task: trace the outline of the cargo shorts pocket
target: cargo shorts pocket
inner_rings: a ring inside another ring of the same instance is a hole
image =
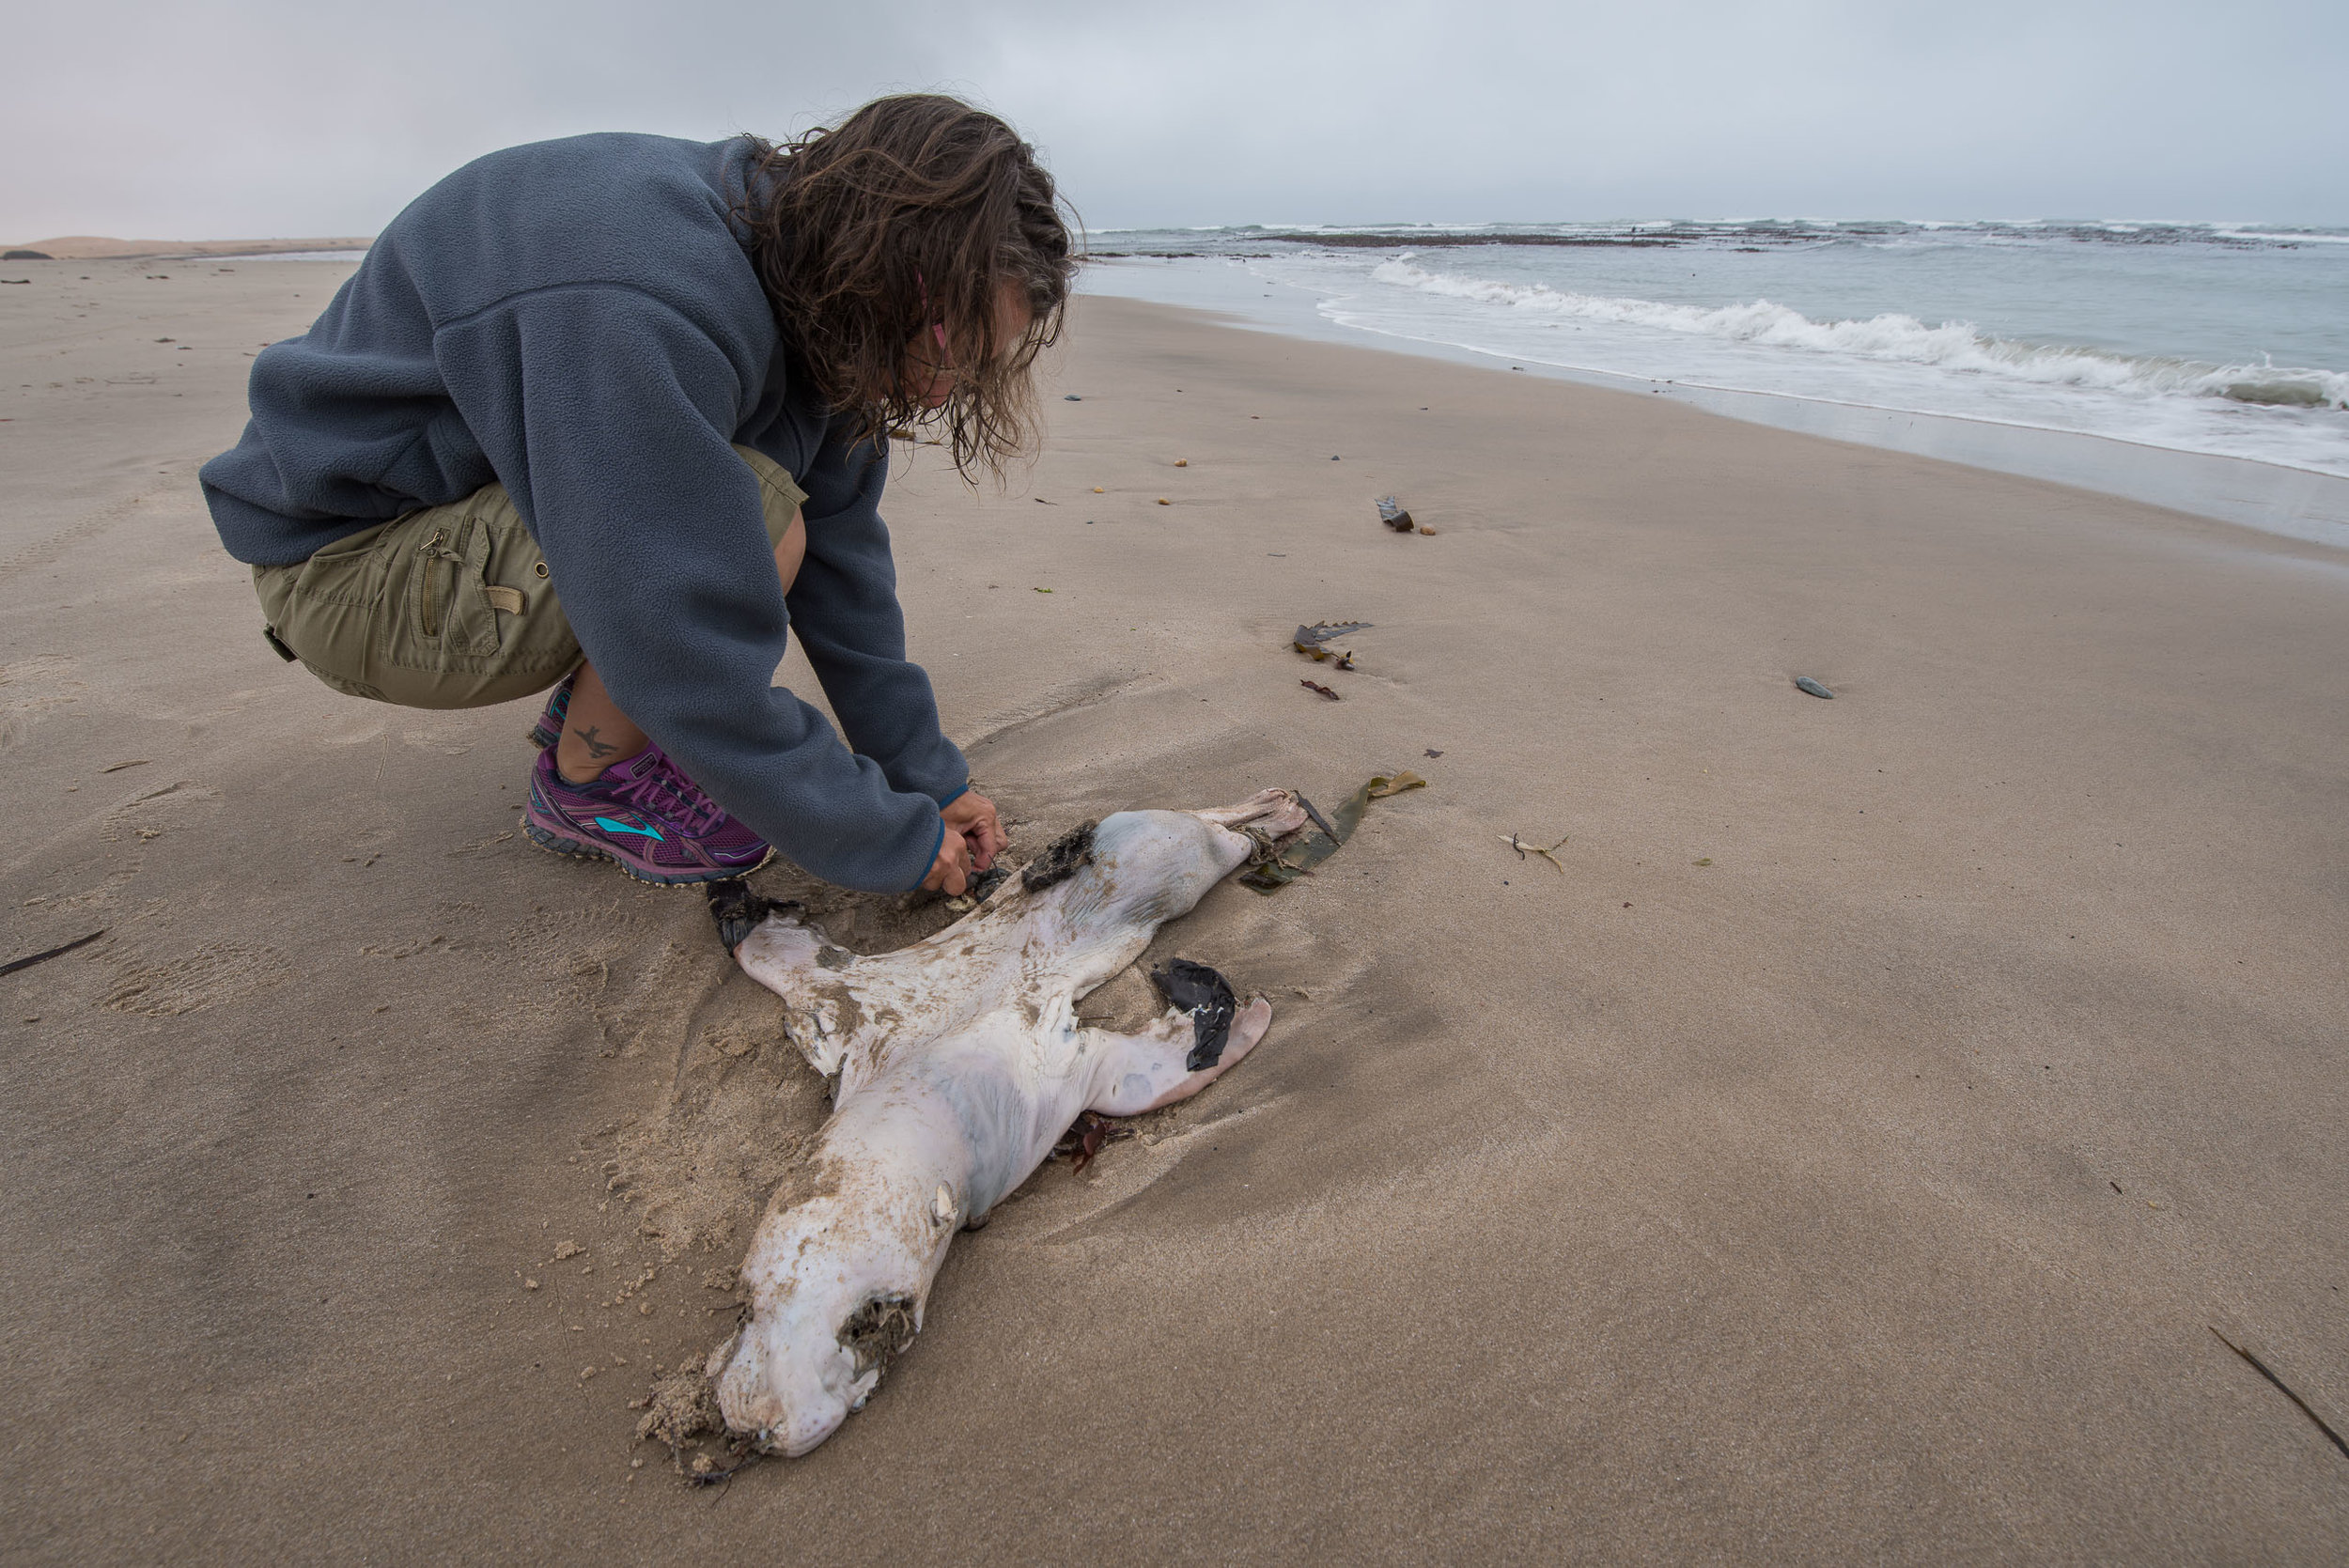
[[[293,566],[269,570],[282,574],[283,594],[310,605],[337,604],[362,610],[370,609],[381,596],[381,567],[378,547],[382,536],[396,524],[387,523],[369,528],[345,538]]]
[[[368,682],[368,665],[384,581],[383,538],[397,524],[387,523],[362,530],[296,564],[254,567],[255,587],[264,615],[264,637],[281,655],[297,659],[328,685],[348,694],[381,700],[383,694]]]
[[[441,669],[452,659],[488,659],[499,652],[500,639],[495,609],[487,598],[488,532],[470,503],[462,508],[442,508],[443,516],[406,545],[393,567],[400,581],[397,613],[386,623],[386,662],[406,668]]]
[[[580,661],[579,646],[557,600],[541,553],[502,486],[490,486],[459,503],[404,519],[386,551],[386,588],[379,622],[386,685],[417,689],[414,706],[468,706],[507,700],[549,686]]]

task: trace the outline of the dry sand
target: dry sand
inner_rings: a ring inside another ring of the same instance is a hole
[[[522,707],[433,716],[344,701],[263,648],[245,572],[216,551],[193,471],[237,433],[247,353],[304,324],[345,269],[292,262],[178,269],[20,262],[0,297],[0,727],[12,822],[0,874],[6,958],[104,927],[96,944],[0,981],[8,1464],[0,1535],[16,1560],[2340,1560],[2349,1553],[2349,1458],[2209,1331],[2222,1327],[2339,1425],[2349,1404],[2349,1104],[2344,1103],[2349,559],[2119,500],[1735,424],[1623,395],[1231,330],[1195,315],[1096,300],[1078,307],[1032,489],[970,497],[922,449],[891,496],[914,651],[1022,846],[1118,806],[1220,804],[1276,783],[1330,800],[1377,769],[1412,766],[1433,787],[1383,802],[1322,873],[1268,899],[1227,885],[1159,940],[1277,998],[1273,1032],[1239,1072],[1075,1175],[1054,1164],[948,1260],[925,1335],[869,1408],[813,1457],[690,1490],[630,1436],[651,1377],[721,1337],[748,1217],[822,1104],[761,994],[724,961],[699,900],[537,852],[513,832],[527,757]],[[890,945],[940,913],[839,894],[818,909],[853,944]],[[1286,651],[1293,625],[1362,617],[1350,675]],[[1389,535],[1369,502],[1392,489],[1439,534]],[[1512,831],[1559,849],[1563,871],[1501,842]]]

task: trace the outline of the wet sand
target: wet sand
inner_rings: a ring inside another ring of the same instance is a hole
[[[342,265],[12,263],[0,296],[0,744],[16,827],[0,857],[1,962],[103,928],[96,943],[0,980],[0,1274],[17,1315],[0,1356],[10,1410],[0,1532],[14,1559],[877,1560],[2338,1560],[2349,1547],[2349,1457],[2210,1332],[2221,1328],[2349,1435],[2349,1099],[2341,1071],[2349,991],[2349,555],[2091,493],[1740,424],[1628,395],[1229,329],[1197,314],[1084,300],[1050,392],[1049,451],[1011,491],[971,495],[917,448],[889,502],[915,653],[1021,849],[1119,806],[1221,804],[1278,783],[1329,802],[1377,770],[1413,767],[1432,786],[1381,802],[1321,873],[1268,898],[1226,885],[1158,942],[1275,999],[1273,1031],[1240,1070],[1074,1174],[1053,1164],[948,1258],[924,1335],[867,1409],[814,1455],[692,1490],[631,1434],[651,1378],[723,1338],[750,1218],[822,1102],[761,993],[723,959],[700,900],[535,851],[516,832],[529,710],[417,714],[343,700],[262,647],[246,573],[216,550],[193,472],[237,433],[248,352],[307,323]],[[942,919],[935,905],[825,893],[786,870],[761,875],[853,946],[890,946]],[[1363,618],[1350,673],[1288,652],[1296,623]],[[1436,535],[1388,534],[1370,501],[1392,490]],[[1122,979],[1088,1013],[1143,1005]]]

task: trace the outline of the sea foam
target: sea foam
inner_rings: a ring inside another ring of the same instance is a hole
[[[1863,319],[1818,320],[1764,299],[1712,308],[1639,299],[1591,295],[1432,271],[1405,256],[1374,266],[1369,275],[1375,282],[1537,316],[1657,330],[1761,347],[1804,350],[1986,375],[2045,386],[2072,386],[2135,395],[2207,396],[2263,406],[2349,408],[2349,373],[2263,364],[2218,365],[2174,357],[2118,355],[2090,348],[2037,344],[1983,334],[1972,323],[1951,321],[1935,326],[1910,316],[1890,312]]]

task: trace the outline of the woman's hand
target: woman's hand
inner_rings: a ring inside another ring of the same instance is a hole
[[[964,894],[969,885],[969,846],[962,834],[950,831],[944,835],[931,871],[920,884],[923,889],[956,895]]]
[[[968,790],[941,809],[950,842],[957,834],[967,842],[970,868],[982,872],[989,869],[995,857],[1008,843],[1000,824],[996,808],[988,799]]]
[[[946,831],[932,869],[921,885],[925,889],[959,896],[967,892],[972,872],[987,870],[1006,842],[993,803],[985,798],[967,791],[941,809]]]

